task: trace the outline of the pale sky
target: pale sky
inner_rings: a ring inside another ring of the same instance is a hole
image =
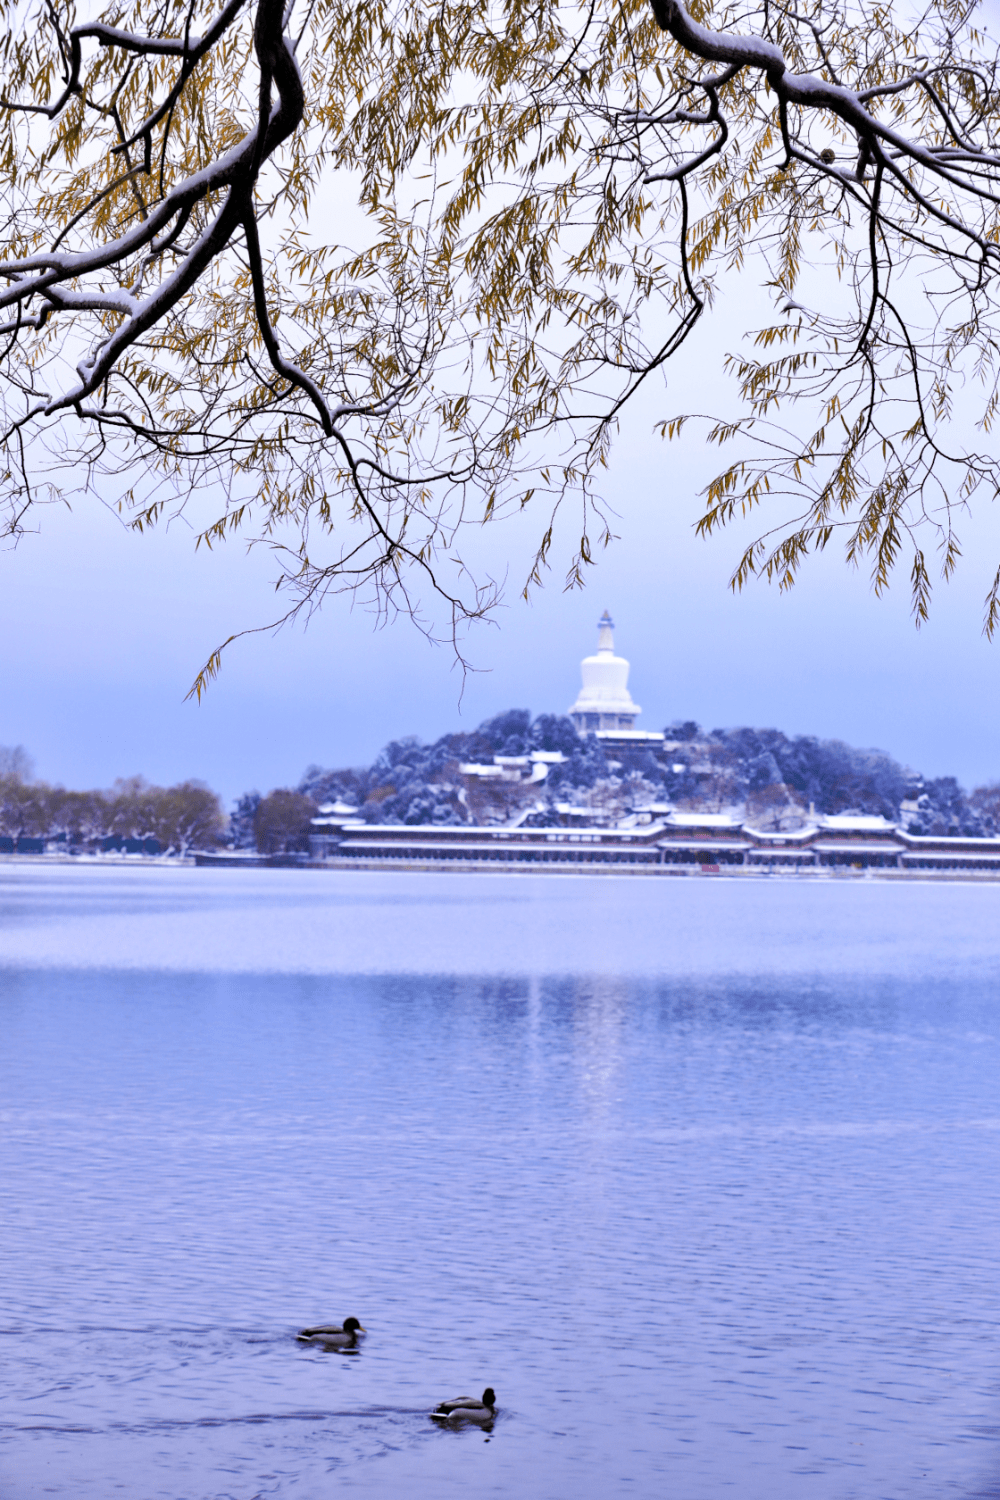
[[[222,675],[201,706],[182,699],[203,659],[231,629],[265,623],[274,611],[267,555],[245,556],[239,544],[195,557],[190,529],[133,537],[95,500],[45,512],[40,531],[0,558],[3,653],[0,744],[25,744],[40,776],[72,786],[100,786],[136,771],[161,784],[199,776],[230,800],[244,789],[294,784],[310,761],[331,767],[368,763],[387,739],[412,733],[429,740],[511,706],[564,713],[578,693],[580,658],[595,648],[597,618],[608,607],[616,622],[616,648],[632,662],[630,689],[643,711],[639,726],[656,730],[675,718],[694,718],[707,727],[751,724],[882,748],[925,775],[955,774],[968,787],[1000,776],[1000,648],[981,636],[982,600],[1000,554],[1000,513],[987,505],[965,529],[966,555],[953,584],[938,586],[931,622],[918,632],[909,619],[905,569],[889,599],[876,601],[866,576],[848,570],[833,551],[810,567],[790,597],[760,583],[734,599],[726,583],[740,544],[736,535],[705,544],[691,533],[711,458],[693,439],[680,449],[651,436],[653,409],[632,419],[617,450],[606,493],[619,512],[621,540],[603,555],[584,592],[563,593],[558,570],[529,606],[519,601],[517,565],[496,628],[482,627],[471,637],[470,652],[482,671],[462,687],[446,649],[431,647],[403,620],[375,632],[370,617],[334,600],[310,626],[246,639],[229,650]],[[527,535],[502,526],[482,539],[498,569],[509,552],[522,559]]]
[[[565,713],[579,691],[579,659],[595,647],[597,618],[608,607],[616,622],[616,649],[633,663],[629,685],[648,730],[689,717],[709,728],[747,724],[879,747],[926,776],[956,774],[967,788],[1000,777],[1000,648],[981,637],[983,600],[1000,558],[1000,510],[986,503],[959,527],[966,551],[954,582],[938,585],[930,622],[917,632],[909,616],[907,560],[888,599],[875,600],[866,573],[847,570],[835,546],[808,567],[790,596],[759,582],[735,598],[726,585],[750,529],[704,543],[692,534],[702,488],[722,462],[692,427],[682,444],[666,445],[652,433],[655,421],[686,409],[717,410],[726,388],[719,375],[721,351],[739,347],[739,330],[769,317],[750,266],[740,278],[724,277],[716,309],[669,370],[668,391],[648,381],[614,448],[604,493],[617,511],[620,540],[601,556],[584,591],[562,592],[567,541],[546,586],[526,605],[519,597],[530,546],[546,527],[543,513],[481,532],[476,547],[495,575],[508,570],[507,600],[494,625],[477,628],[466,648],[480,671],[463,685],[446,648],[434,648],[403,620],[376,631],[370,616],[335,599],[307,627],[245,638],[227,652],[222,675],[201,705],[183,699],[199,667],[227,634],[274,618],[273,567],[266,553],[247,555],[239,542],[194,555],[193,529],[182,524],[135,537],[96,499],[38,512],[39,531],[0,556],[0,625],[6,645],[0,670],[0,744],[26,746],[41,777],[76,787],[106,786],[117,776],[141,773],[160,784],[201,777],[230,801],[242,791],[295,784],[309,762],[331,767],[369,763],[387,739],[413,734],[429,740],[510,707]],[[327,208],[330,234],[341,234],[350,215],[346,180]],[[780,518],[764,510],[760,528]]]
[[[606,486],[622,538],[598,561],[583,592],[563,593],[558,560],[546,587],[526,605],[518,598],[529,542],[544,531],[544,515],[529,516],[528,529],[498,525],[482,535],[479,549],[496,573],[512,558],[506,608],[471,637],[467,650],[481,671],[462,685],[446,648],[433,648],[403,620],[374,632],[371,617],[336,599],[308,627],[246,638],[228,651],[221,677],[200,706],[183,698],[201,664],[226,634],[273,618],[272,569],[266,553],[247,557],[239,543],[194,556],[192,531],[183,525],[134,537],[95,499],[39,513],[40,532],[0,556],[0,624],[6,644],[0,671],[0,744],[26,746],[41,777],[79,787],[108,785],[116,776],[140,773],[161,784],[198,776],[230,800],[245,789],[294,784],[311,761],[330,767],[368,763],[388,739],[412,733],[429,740],[509,707],[564,713],[578,693],[580,658],[595,647],[597,617],[608,607],[616,621],[616,648],[632,662],[630,687],[647,730],[690,717],[709,727],[750,724],[881,748],[927,776],[954,774],[968,787],[1000,777],[1000,648],[981,637],[983,599],[1000,558],[1000,511],[986,503],[961,529],[966,552],[954,582],[937,588],[931,621],[918,632],[909,617],[906,562],[888,599],[874,600],[867,575],[847,570],[833,546],[787,597],[762,582],[733,598],[726,583],[749,531],[702,543],[693,536],[701,489],[720,462],[691,434],[682,445],[666,446],[651,433],[657,418],[716,403],[720,350],[739,345],[734,325],[762,313],[761,295],[749,269],[739,278],[723,277],[717,309],[670,370],[667,396],[650,382],[618,441]],[[314,233],[345,234],[352,214],[346,177],[310,221]]]

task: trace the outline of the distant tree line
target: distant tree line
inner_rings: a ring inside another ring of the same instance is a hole
[[[40,839],[83,851],[139,846],[145,851],[184,854],[191,848],[211,847],[224,841],[229,831],[219,797],[201,782],[190,780],[168,788],[152,785],[140,776],[117,780],[108,790],[73,791],[32,778],[30,760],[19,746],[13,750],[0,750],[0,838],[16,847]]]
[[[682,809],[740,813],[764,827],[796,827],[812,809],[818,814],[871,813],[897,822],[902,817],[913,833],[988,836],[1000,831],[1000,783],[967,794],[952,776],[925,780],[883,752],[855,748],[840,741],[747,728],[705,730],[692,720],[668,725],[664,748],[607,752],[593,734],[581,739],[568,717],[514,709],[491,717],[472,731],[445,735],[428,745],[413,736],[389,742],[368,768],[327,769],[311,764],[296,788],[278,790],[263,798],[255,791],[240,798],[230,824],[235,845],[269,852],[307,847],[309,820],[320,805],[339,801],[358,809],[358,816],[369,822],[402,825],[504,824],[517,814],[528,827],[558,824],[557,803],[588,807],[611,819],[665,802]],[[559,751],[566,757],[540,784],[479,782],[460,774],[462,762],[490,762],[495,755],[522,756],[534,750]]]
[[[516,819],[529,826],[553,826],[560,822],[559,803],[586,808],[605,821],[668,804],[681,809],[735,813],[769,828],[798,827],[809,814],[864,813],[904,822],[917,834],[981,836],[1000,834],[1000,782],[966,793],[953,776],[924,780],[881,751],[857,749],[842,742],[747,728],[704,730],[692,720],[668,725],[663,748],[608,752],[592,734],[581,739],[568,717],[513,709],[489,718],[472,731],[448,734],[428,745],[413,736],[389,742],[368,768],[325,769],[311,764],[296,787],[244,793],[227,821],[216,793],[193,779],[169,788],[153,786],[139,776],[116,781],[109,790],[73,791],[35,780],[23,749],[0,750],[0,837],[6,842],[40,838],[83,850],[141,845],[179,854],[224,843],[269,854],[308,850],[309,824],[321,805],[340,801],[369,823],[442,826],[504,824]],[[462,763],[490,763],[495,755],[526,756],[536,750],[563,754],[542,782],[484,780],[462,775]]]

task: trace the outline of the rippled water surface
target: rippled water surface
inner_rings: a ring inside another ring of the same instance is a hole
[[[0,1496],[83,1500],[343,1495],[593,1500],[623,1496],[756,1500],[1000,1496],[1000,886],[522,876],[89,869],[0,865],[0,1286]],[[501,1410],[492,1433],[438,1431],[425,1414],[438,1398],[494,1385]],[[371,1330],[357,1356],[297,1346],[296,1327],[353,1313]]]

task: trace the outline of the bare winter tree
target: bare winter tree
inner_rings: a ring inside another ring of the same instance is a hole
[[[21,782],[31,782],[33,773],[33,761],[24,747],[19,745],[14,747],[0,746],[0,777],[8,777]]]
[[[850,559],[868,559],[878,589],[904,558],[918,618],[927,612],[934,549],[946,577],[960,555],[954,516],[977,491],[994,497],[1000,478],[988,439],[997,410],[998,106],[997,54],[965,0],[939,0],[905,17],[872,0],[691,0],[471,3],[467,0],[230,0],[216,11],[194,0],[127,0],[82,14],[70,2],[5,3],[0,155],[5,221],[2,442],[7,534],[16,536],[41,498],[114,479],[124,513],[142,530],[196,489],[223,499],[200,533],[207,544],[239,531],[278,549],[289,612],[311,608],[332,590],[368,590],[384,610],[444,601],[452,636],[496,601],[496,586],[463,566],[464,530],[532,500],[542,508],[534,580],[552,549],[553,514],[571,498],[581,507],[572,582],[607,531],[594,489],[623,407],[641,385],[687,354],[724,278],[755,276],[774,299],[753,351],[729,359],[744,405],[706,433],[735,450],[707,492],[703,532],[768,506],[733,581],[762,572],[788,587],[805,556],[842,534]],[[690,413],[665,411],[661,433],[676,437]],[[988,632],[998,623],[999,573],[985,605]]]

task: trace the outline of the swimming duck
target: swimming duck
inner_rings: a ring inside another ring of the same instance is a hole
[[[465,1396],[441,1402],[430,1415],[433,1419],[444,1420],[469,1420],[482,1423],[491,1422],[495,1416],[496,1394],[490,1386],[483,1393],[482,1399]]]
[[[342,1325],[321,1325],[305,1328],[298,1332],[297,1337],[299,1341],[318,1344],[328,1347],[355,1347],[358,1334],[367,1332],[354,1316],[345,1319]]]

